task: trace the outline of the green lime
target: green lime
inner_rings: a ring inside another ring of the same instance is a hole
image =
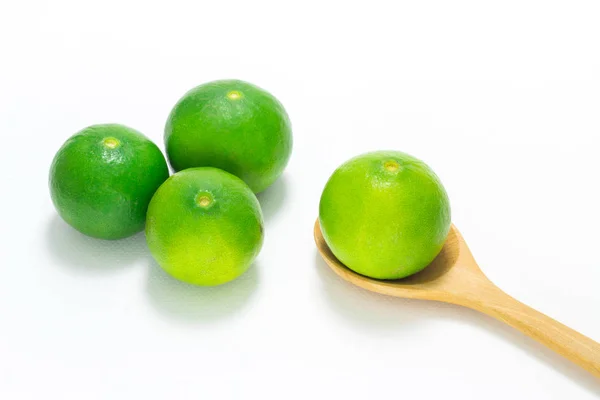
[[[320,202],[319,217],[323,236],[334,255],[345,265],[356,272],[376,279],[399,279],[415,273],[426,267],[439,253],[448,234],[451,222],[449,201],[445,190],[435,173],[423,162],[405,153],[394,151],[380,151],[361,155],[346,162],[335,171],[325,186]]]
[[[184,170],[172,176],[159,188],[150,204],[147,217],[146,236],[151,253],[162,268],[175,278],[190,283],[205,286],[219,285],[235,279],[247,270],[260,251],[263,240],[263,218],[257,198],[252,191],[242,180],[227,172],[211,167],[204,167]]]
[[[165,127],[165,140],[169,161],[177,172],[188,168],[209,166],[225,170],[243,179],[255,193],[261,192],[269,186],[281,175],[287,164],[292,150],[292,136],[290,120],[282,104],[271,94],[249,83],[237,80],[222,80],[203,84],[186,93],[179,101],[171,112]]]
[[[114,124],[89,126],[68,139],[55,156],[51,167],[49,180],[52,200],[59,214],[66,222],[79,231],[90,236],[103,239],[120,239],[134,234],[143,230],[148,205],[157,188],[170,176],[166,161],[158,147],[141,133],[126,126]]]

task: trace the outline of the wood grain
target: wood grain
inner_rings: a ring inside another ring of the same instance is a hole
[[[451,228],[443,249],[434,261],[422,271],[405,279],[390,281],[372,279],[356,273],[349,269],[336,259],[323,238],[317,219],[314,229],[315,242],[321,255],[332,270],[344,279],[362,288],[387,295],[399,297],[440,301],[464,306],[481,312],[509,325],[550,348],[600,378],[600,344],[553,319],[511,297],[491,282],[479,268],[466,243],[454,225]]]

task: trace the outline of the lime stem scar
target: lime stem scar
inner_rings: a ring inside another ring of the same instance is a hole
[[[389,160],[384,163],[384,168],[389,171],[391,172],[395,172],[399,170],[400,168],[400,166],[398,162],[393,160]]]
[[[242,93],[236,90],[233,90],[227,93],[227,97],[231,100],[237,100],[241,98],[242,97]]]
[[[210,200],[208,197],[204,196],[203,196],[199,198],[198,203],[201,206],[205,207],[209,205],[211,201]]]
[[[197,195],[195,200],[196,200],[197,205],[203,208],[207,208],[211,206],[213,204],[214,200],[214,199],[210,193],[204,192],[202,192]]]
[[[119,147],[120,143],[121,142],[117,139],[113,137],[108,137],[103,140],[103,144],[107,147],[111,149],[115,149],[115,148]]]

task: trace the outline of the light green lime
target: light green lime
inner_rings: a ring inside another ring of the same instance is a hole
[[[380,151],[361,155],[346,162],[333,173],[326,185],[320,201],[319,218],[323,236],[335,256],[349,268],[361,274],[378,279],[399,279],[415,273],[426,267],[439,253],[448,234],[451,222],[450,207],[446,192],[439,179],[425,163],[407,154],[396,151]]]
[[[192,284],[207,286],[219,285],[235,279],[246,271],[259,253],[263,240],[263,218],[257,198],[252,191],[242,180],[231,174],[215,168],[205,167],[184,170],[172,176],[159,188],[150,204],[147,217],[146,233],[148,245],[152,254],[160,266],[173,277]]]

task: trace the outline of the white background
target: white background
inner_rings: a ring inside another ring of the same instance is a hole
[[[519,333],[477,312],[444,304],[388,298],[357,289],[335,277],[317,255],[311,234],[321,190],[334,168],[353,155],[376,149],[401,149],[427,161],[444,181],[452,202],[453,218],[486,274],[508,293],[600,342],[599,182],[600,88],[600,7],[597,1],[374,1],[356,2],[298,1],[5,1],[0,4],[0,178],[0,398],[5,399],[404,399],[595,399],[600,397],[600,381]],[[133,126],[161,144],[166,116],[179,97],[194,85],[220,78],[242,78],[270,90],[284,103],[293,121],[295,148],[284,177],[260,197],[266,217],[266,243],[254,267],[238,281],[213,289],[186,286],[167,277],[150,258],[143,234],[116,243],[86,239],[58,219],[47,190],[48,169],[55,152],[72,133],[93,123],[115,122]]]

